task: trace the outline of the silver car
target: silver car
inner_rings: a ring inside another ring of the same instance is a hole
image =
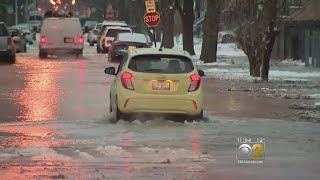
[[[98,39],[98,35],[100,31],[100,30],[102,27],[102,23],[97,23],[99,24],[96,24],[93,30],[89,31],[87,38],[87,42],[91,45],[89,46],[94,46],[95,42],[96,44]]]
[[[26,52],[27,50],[27,45],[26,47],[27,41],[24,35],[20,29],[11,27],[12,28],[8,28],[10,34],[16,47],[16,52]]]
[[[31,32],[31,31],[28,25],[26,24],[20,24],[16,26],[14,26],[12,27],[17,28],[21,30],[25,37],[28,43],[32,45],[35,38],[36,32]]]
[[[16,60],[16,53],[15,46],[13,40],[13,39],[10,35],[8,30],[7,27],[4,22],[0,22],[0,61],[5,61],[11,64],[14,64]]]

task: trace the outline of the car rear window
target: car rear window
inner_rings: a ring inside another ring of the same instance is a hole
[[[0,36],[9,36],[9,33],[7,29],[4,24],[0,24]]]
[[[129,30],[115,29],[109,29],[107,32],[106,36],[109,37],[116,37],[118,33],[122,33],[127,32],[125,33],[130,32],[132,31]]]
[[[134,57],[130,60],[128,68],[133,71],[137,72],[152,73],[167,73],[171,74],[188,73],[192,72],[194,69],[194,67],[191,59],[188,58],[183,56],[171,55],[163,55],[159,54],[161,55],[139,55]]]
[[[132,33],[120,33],[117,38],[119,38],[116,40],[120,41],[129,42],[146,43],[148,42],[147,39],[146,35],[142,34]]]
[[[38,15],[33,15],[29,17],[29,20],[32,21],[33,20],[42,21],[42,17]]]

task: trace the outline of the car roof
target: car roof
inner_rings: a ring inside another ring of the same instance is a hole
[[[120,25],[121,26],[126,25],[128,24],[124,21],[106,21],[106,20],[101,23],[104,25]]]
[[[184,56],[190,58],[191,58],[189,53],[186,51],[181,50],[177,49],[159,48],[137,48],[130,51],[129,50],[129,54],[130,56],[145,55],[150,55],[154,54],[155,55],[159,54],[162,55],[171,55]]]
[[[72,20],[79,21],[79,19],[74,17],[66,17],[68,18],[64,17],[48,17],[43,20]]]
[[[108,29],[121,29],[128,30],[126,29],[131,30],[131,28],[130,27],[116,26],[109,26],[105,28]]]

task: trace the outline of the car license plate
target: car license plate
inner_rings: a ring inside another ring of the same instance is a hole
[[[170,90],[170,83],[165,81],[154,81],[152,84],[153,91],[154,90]]]
[[[64,38],[64,42],[67,43],[73,43],[74,41],[74,39],[72,38]]]

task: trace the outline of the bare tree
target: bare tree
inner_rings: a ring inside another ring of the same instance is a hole
[[[270,59],[276,36],[277,36],[279,23],[278,22],[280,13],[283,8],[283,0],[233,0],[231,6],[232,10],[235,15],[238,26],[235,31],[239,42],[245,54],[248,56],[250,69],[250,75],[254,77],[261,77],[263,81],[268,81],[269,65]]]
[[[180,1],[181,0],[175,0],[175,5],[182,19],[183,29],[183,49],[187,51],[192,55],[196,54],[195,53],[194,50],[193,31],[193,27],[194,19],[195,21],[193,6],[194,8],[194,1],[192,0],[184,0],[183,3],[183,7],[181,6]]]
[[[174,21],[174,15],[175,11],[174,0],[161,0],[161,17],[163,33],[163,37],[161,45],[161,47],[169,48],[173,48],[174,44]]]
[[[203,31],[203,38],[202,49],[200,59],[204,61],[204,63],[216,62],[217,46],[218,35],[220,19],[220,15],[222,7],[224,0],[211,0],[207,2],[207,11],[205,15]]]

